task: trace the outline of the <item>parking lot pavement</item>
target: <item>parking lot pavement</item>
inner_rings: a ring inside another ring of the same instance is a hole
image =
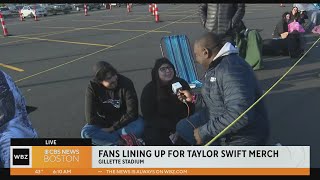
[[[89,11],[89,17],[80,12],[64,15],[45,17],[40,17],[39,22],[28,19],[23,22],[13,18],[8,20],[7,27],[11,36],[4,38],[0,37],[0,61],[5,67],[0,64],[0,68],[13,77],[25,96],[30,110],[30,117],[34,126],[41,137],[80,137],[80,130],[85,123],[84,116],[84,95],[87,85],[93,74],[92,67],[97,61],[105,60],[112,64],[123,74],[131,78],[135,84],[138,96],[140,97],[142,89],[147,82],[151,80],[151,69],[155,59],[161,57],[160,46],[160,40],[163,36],[175,34],[186,34],[189,38],[191,43],[204,32],[199,22],[199,18],[196,12],[197,4],[159,4],[160,23],[154,22],[154,18],[148,11],[148,5],[133,6],[132,12],[127,13],[125,8],[115,8],[111,10]],[[320,98],[319,94],[320,84],[319,72],[320,64],[318,60],[320,55],[319,46],[315,45],[299,63],[265,98],[268,106],[271,128],[270,145],[279,142],[284,145],[310,145],[312,152],[318,152],[320,148],[316,134],[319,124],[319,116]],[[290,9],[290,7],[281,8],[278,4],[248,4],[244,21],[249,28],[260,29],[263,39],[270,38],[275,24],[279,19],[283,11]],[[293,64],[292,60],[287,57],[267,57],[264,62],[265,69],[255,72],[264,90],[268,90]],[[312,153],[311,167],[319,167],[320,154]],[[308,48],[318,38],[308,34]],[[13,68],[17,68],[24,71],[18,71]]]

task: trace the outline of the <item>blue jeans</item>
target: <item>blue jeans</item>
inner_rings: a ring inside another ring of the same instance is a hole
[[[126,126],[119,129],[115,131],[110,133],[104,130],[100,127],[95,125],[91,125],[87,124],[82,128],[81,135],[82,138],[91,138],[92,140],[92,144],[102,146],[110,146],[117,145],[121,137],[119,136],[127,134],[134,134],[138,139],[142,136],[144,129],[144,122],[143,120],[140,116],[138,119],[130,123]]]
[[[201,111],[196,112],[188,118],[183,119],[178,122],[176,126],[176,131],[182,139],[183,139],[188,143],[191,145],[195,145],[196,143],[196,141],[194,137],[194,129],[199,127],[205,124],[208,120],[204,110],[199,110]]]

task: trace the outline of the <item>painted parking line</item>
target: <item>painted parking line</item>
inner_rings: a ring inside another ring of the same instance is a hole
[[[170,14],[163,14],[159,16],[171,16],[180,17],[184,17],[188,15],[184,15],[176,14],[178,15]],[[192,16],[189,17],[198,17],[194,15]]]
[[[180,19],[174,22],[169,23],[153,30],[149,31],[139,35],[133,37],[118,43],[110,47],[107,47],[94,52],[78,58],[64,63],[53,67],[42,71],[25,77],[15,81],[15,83],[21,82],[21,81],[32,78],[33,77],[38,76],[40,75],[56,69],[72,63],[77,62],[83,59],[107,50],[111,48],[116,47],[143,36],[148,34],[152,32],[152,31],[156,31],[160,29],[164,28],[170,25],[175,24],[175,22],[181,21],[186,19],[190,17],[188,16],[185,17]],[[190,15],[191,16],[194,14]]]
[[[125,22],[129,22],[131,21],[145,18],[145,16],[141,15],[140,17],[132,19],[126,20],[115,21],[110,23],[107,23],[95,26],[91,26],[91,28],[93,28],[109,25],[121,23]],[[78,31],[79,29],[80,28],[77,28],[69,30],[59,32],[51,33],[41,36],[37,37],[40,38],[45,37],[53,35],[61,34],[69,32]],[[18,40],[4,43],[0,44],[0,45],[4,45],[14,43],[23,41],[27,41],[29,39],[21,39],[23,40]],[[165,12],[169,10],[176,9],[181,7],[185,5],[183,4],[184,5],[180,5],[176,7],[170,9],[170,8],[164,11]],[[74,14],[77,16],[80,14]]]
[[[156,21],[149,21],[145,20],[147,21],[141,21],[143,20],[140,21],[139,20],[135,21],[125,22],[126,23],[153,23]],[[190,24],[194,23],[198,23],[201,21],[197,22],[190,22],[184,21],[186,22],[176,22],[176,24],[183,23],[192,23]],[[87,20],[71,20],[74,21],[87,21]],[[51,27],[54,28],[68,28],[66,27]],[[99,21],[103,21],[101,20],[96,20]],[[88,22],[89,21],[91,20],[88,20]],[[157,32],[159,32],[158,30]]]
[[[32,36],[45,35],[50,34],[47,32],[45,33],[37,33],[25,34],[17,35],[20,36]],[[57,32],[59,31],[54,31]],[[49,32],[52,33],[54,32]]]
[[[31,40],[38,40],[42,41],[57,42],[71,44],[83,45],[92,46],[106,47],[110,47],[113,45],[97,44],[92,43],[78,42],[70,41],[58,40],[52,39],[36,38],[28,37],[20,36],[16,36],[14,37],[19,38]]]
[[[25,71],[23,69],[19,68],[9,65],[1,63],[0,62],[0,66],[10,69],[16,71],[21,72]]]
[[[88,27],[84,28],[78,28],[76,29],[83,30],[94,30],[109,31],[119,31],[134,32],[147,32],[151,30],[145,30],[129,29],[116,29],[112,28],[114,29],[107,28],[109,29],[105,28],[95,28]],[[151,33],[171,33],[171,31],[154,31]],[[73,28],[74,30],[74,27],[38,27],[41,28]]]
[[[49,33],[45,35],[37,37],[40,38],[45,37],[53,35],[61,34],[69,32],[77,31],[81,29],[78,28],[73,29],[69,30],[68,30],[56,32],[54,33]],[[145,18],[145,16],[141,16],[143,17],[137,18],[126,20],[117,21],[110,23],[103,24],[95,26],[90,26],[93,27],[99,27],[107,25],[115,24],[129,21],[134,20]],[[10,44],[18,42],[26,41],[29,39],[21,39],[23,40],[9,41],[11,42],[1,43],[0,46],[3,45]],[[14,38],[17,36],[7,36],[10,38]]]

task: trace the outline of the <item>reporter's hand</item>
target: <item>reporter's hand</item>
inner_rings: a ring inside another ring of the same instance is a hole
[[[197,128],[195,129],[194,130],[194,135],[196,142],[197,145],[201,145],[202,143],[202,141],[199,133],[199,129]]]
[[[188,102],[192,102],[192,95],[190,91],[188,90],[179,90],[178,97],[179,100],[182,101],[184,100]]]

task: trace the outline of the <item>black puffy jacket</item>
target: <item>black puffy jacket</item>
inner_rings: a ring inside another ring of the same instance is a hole
[[[229,34],[231,35],[239,28],[241,20],[242,20],[245,14],[245,4],[241,3],[242,4],[225,4],[209,3],[207,4],[201,4],[199,7],[199,13],[201,20],[202,24],[207,30],[207,31],[216,33],[220,35],[224,35]]]
[[[202,98],[206,106],[206,115],[208,119],[207,123],[199,128],[199,133],[203,142],[207,142],[217,135],[236,119],[262,95],[262,91],[259,86],[258,82],[251,67],[246,61],[236,54],[237,50],[229,43],[224,46],[217,56],[218,58],[211,63],[209,68],[206,73],[204,80],[204,84],[201,91]],[[267,140],[269,133],[269,126],[267,114],[263,101],[260,101],[224,134],[227,139],[229,145],[263,145]]]

